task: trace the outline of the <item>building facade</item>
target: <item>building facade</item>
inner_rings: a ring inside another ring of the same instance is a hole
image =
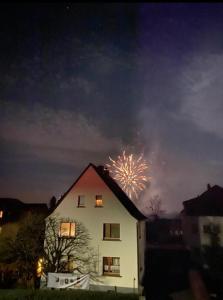
[[[198,247],[199,248],[204,245],[209,245],[212,243],[212,239],[215,235],[220,245],[223,246],[223,188],[216,185],[212,187],[209,184],[206,191],[197,197],[183,202],[184,208],[181,213],[183,233],[183,238],[186,245],[190,248]]]
[[[98,253],[97,272],[99,280],[98,282],[91,281],[91,289],[104,290],[115,290],[121,292],[127,292],[138,291],[144,270],[145,227],[145,217],[136,207],[113,179],[109,175],[102,165],[97,167],[90,163],[79,177],[58,202],[54,210],[50,216],[59,216],[61,220],[72,219],[82,223],[87,229],[91,237],[90,245]],[[66,235],[75,234],[75,224],[72,223],[62,222],[60,226]]]

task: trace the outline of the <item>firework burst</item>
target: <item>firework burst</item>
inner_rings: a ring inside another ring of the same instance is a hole
[[[109,159],[112,164],[106,164],[112,176],[119,184],[126,193],[131,199],[135,198],[136,200],[138,197],[140,192],[146,188],[146,184],[149,180],[149,178],[145,172],[148,168],[148,164],[144,159],[142,153],[137,159],[133,154],[127,155],[123,150],[122,156],[118,156],[117,160],[113,160],[110,156]]]

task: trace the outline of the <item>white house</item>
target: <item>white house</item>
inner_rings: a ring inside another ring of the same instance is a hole
[[[189,248],[200,247],[204,245],[210,245],[211,241],[210,236],[210,232],[216,233],[217,237],[218,235],[220,245],[223,246],[223,188],[216,185],[212,187],[209,184],[206,191],[197,197],[183,202],[184,208],[181,213],[183,233],[183,238],[185,243]]]
[[[91,289],[106,290],[112,290],[116,289],[119,292],[136,292],[141,291],[140,283],[144,270],[145,223],[145,217],[136,207],[115,181],[109,175],[108,171],[102,166],[96,166],[90,163],[64,195],[60,199],[51,215],[59,215],[63,219],[75,219],[83,223],[88,230],[91,238],[91,246],[98,251],[98,274],[101,282],[91,282]],[[75,224],[65,223],[61,225],[65,231],[69,231],[70,236],[74,231]]]

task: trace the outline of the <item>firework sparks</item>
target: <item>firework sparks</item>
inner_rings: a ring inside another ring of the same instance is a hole
[[[112,176],[119,184],[126,193],[131,199],[138,198],[140,192],[146,188],[146,184],[149,180],[149,176],[146,176],[145,172],[148,168],[148,165],[144,159],[142,154],[136,159],[133,154],[127,155],[124,150],[122,154],[120,157],[119,155],[117,160],[113,160],[110,156],[109,159],[112,164],[106,164]]]

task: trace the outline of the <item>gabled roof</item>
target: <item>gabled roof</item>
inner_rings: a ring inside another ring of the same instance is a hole
[[[24,203],[21,201],[17,199],[11,198],[0,198],[0,209],[22,209],[24,207]]]
[[[223,216],[223,188],[217,185],[215,185],[212,187],[209,186],[208,190],[203,193],[199,196],[197,197],[183,202],[184,208],[183,212],[185,215],[194,216]]]
[[[25,210],[28,211],[40,213],[47,214],[48,212],[48,208],[47,204],[43,203],[24,203],[25,205]]]
[[[62,202],[65,197],[75,185],[87,170],[91,166],[108,187],[118,199],[121,203],[134,218],[138,220],[143,220],[147,218],[138,210],[138,209],[134,204],[124,192],[116,182],[109,174],[107,170],[106,169],[105,171],[103,166],[96,166],[91,163],[90,163],[84,170],[81,174],[77,179],[65,193],[56,204],[55,208]]]

